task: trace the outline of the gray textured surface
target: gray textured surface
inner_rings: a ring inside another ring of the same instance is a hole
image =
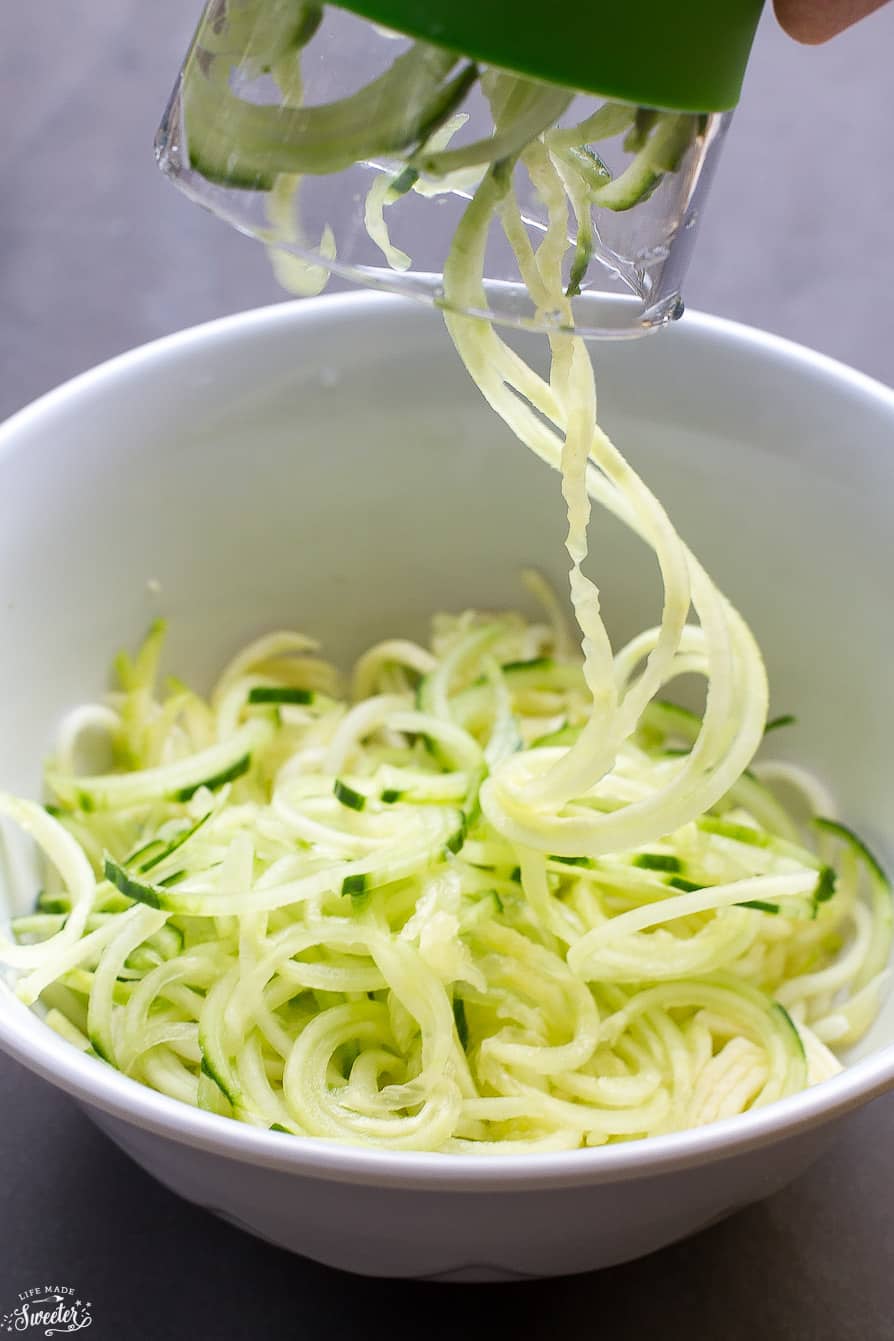
[[[502,1290],[404,1285],[350,1279],[270,1249],[182,1204],[151,1182],[95,1133],[72,1105],[4,1059],[0,1061],[0,1314],[19,1291],[48,1277],[71,1283],[94,1302],[96,1339],[308,1336],[484,1336],[485,1300],[500,1302],[500,1335],[661,1334],[669,1340],[878,1341],[894,1337],[890,1150],[894,1101],[881,1101],[856,1119],[845,1141],[798,1185],[710,1232],[640,1263],[594,1276]],[[7,0],[0,15],[0,174],[0,414],[13,410],[54,383],[131,345],[197,321],[280,298],[260,251],[181,199],[153,170],[148,144],[195,16],[184,0],[35,0],[16,6]],[[687,295],[689,302],[803,340],[889,382],[894,381],[894,265],[890,245],[894,200],[890,127],[890,66],[894,45],[894,6],[821,51],[798,50],[767,21],[760,34],[747,89],[714,191]]]

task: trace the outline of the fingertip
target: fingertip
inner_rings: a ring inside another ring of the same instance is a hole
[[[813,3],[813,0],[773,0],[777,20],[787,35],[803,45],[821,45],[841,30],[825,5]]]
[[[815,46],[823,44],[883,6],[888,0],[773,0],[778,23],[788,35],[803,45]]]

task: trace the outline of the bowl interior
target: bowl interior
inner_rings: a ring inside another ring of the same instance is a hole
[[[344,663],[379,636],[424,636],[431,611],[469,606],[530,608],[518,575],[525,565],[537,566],[565,591],[564,522],[557,478],[519,446],[493,415],[458,362],[437,313],[379,295],[349,295],[251,313],[135,352],[55,393],[0,430],[0,771],[0,787],[37,796],[42,762],[63,710],[102,691],[114,651],[136,642],[157,613],[170,621],[166,667],[203,686],[241,641],[276,626],[298,627],[321,638],[329,656]],[[888,669],[894,656],[894,586],[890,578],[890,500],[894,495],[894,394],[804,350],[713,320],[690,315],[678,328],[645,341],[596,349],[603,423],[666,505],[678,528],[751,623],[768,659],[773,711],[797,713],[798,725],[772,740],[772,752],[811,767],[832,787],[846,818],[889,860],[894,858],[894,735]],[[660,590],[653,564],[635,541],[598,512],[594,513],[592,571],[599,574],[610,627],[621,640],[657,618]],[[860,1050],[894,1041],[894,1001]],[[540,360],[538,341],[521,336],[519,346]]]

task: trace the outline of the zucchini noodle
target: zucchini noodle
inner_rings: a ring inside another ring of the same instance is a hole
[[[368,649],[353,668],[351,696],[310,638],[282,631],[258,640],[233,657],[206,700],[175,680],[156,687],[163,628],[156,624],[136,658],[118,657],[119,688],[104,704],[75,709],[60,727],[58,757],[46,774],[53,801],[47,808],[0,794],[0,813],[30,834],[45,858],[44,884],[34,912],[14,920],[15,942],[0,942],[0,958],[17,971],[16,989],[69,1043],[174,1098],[275,1131],[400,1150],[489,1153],[559,1150],[643,1137],[716,1120],[789,1094],[840,1069],[834,1052],[863,1034],[877,1010],[891,937],[891,886],[859,840],[831,817],[803,827],[750,772],[718,798],[700,773],[681,790],[706,722],[660,697],[647,702],[630,732],[618,728],[634,670],[660,646],[660,632],[638,638],[615,657],[603,725],[616,741],[611,767],[589,773],[595,657],[576,658],[552,592],[530,573],[527,585],[544,600],[543,620],[471,611],[434,617],[430,647],[395,638]],[[548,807],[519,787],[518,760],[528,761],[524,785],[549,777],[583,748],[580,791]],[[600,826],[649,803],[658,818],[637,843],[607,847]],[[669,664],[730,666],[686,625]],[[107,774],[74,771],[100,733],[118,766]],[[572,819],[585,839],[575,853],[554,850],[555,822]],[[740,733],[738,718],[725,739],[731,752]]]
[[[555,128],[564,96],[503,75],[481,77],[495,116],[492,140],[448,148],[465,115],[454,110],[475,71],[454,73],[455,58],[414,48],[351,102],[303,110],[293,50],[264,55],[290,102],[275,138],[266,108],[240,105],[242,169],[257,186],[261,165],[274,184],[272,234],[283,239],[300,173],[331,171],[401,141],[415,144],[411,173],[399,186],[380,175],[365,206],[371,236],[395,268],[411,263],[390,241],[383,211],[405,190],[464,190],[470,197],[444,272],[444,319],[460,357],[490,405],[528,448],[559,473],[568,516],[566,543],[581,655],[556,597],[536,573],[524,579],[544,609],[538,622],[513,613],[436,614],[428,646],[393,637],[364,652],[347,684],[306,635],[279,630],[239,651],[205,699],[178,680],[157,683],[164,628],[155,625],[137,655],[117,658],[118,689],[104,703],[77,708],[61,726],[46,807],[0,794],[0,815],[30,836],[43,857],[44,881],[34,911],[16,919],[0,957],[16,974],[16,992],[71,1044],[175,1099],[274,1131],[391,1149],[491,1154],[561,1150],[640,1138],[716,1121],[777,1100],[840,1070],[838,1055],[870,1028],[887,981],[893,922],[891,884],[863,843],[835,817],[828,792],[800,768],[754,759],[767,727],[767,676],[751,631],[682,541],[659,502],[598,425],[594,371],[569,305],[587,257],[590,202],[626,208],[678,163],[694,132],[693,118],[667,115],[650,128],[637,112],[610,104],[577,129]],[[620,520],[652,551],[664,591],[660,623],[615,651],[601,615],[599,589],[583,570],[593,501]],[[501,230],[550,338],[550,374],[538,376],[484,319],[460,314],[484,309],[484,252],[493,229]],[[580,145],[632,125],[634,163],[614,183]],[[705,679],[703,716],[667,701],[665,688],[684,673]],[[518,204],[517,181],[525,173],[548,221],[535,246]],[[425,96],[373,116],[384,93],[416,86]],[[81,765],[100,735],[114,766],[97,774]],[[572,221],[579,236],[570,282],[564,279]],[[199,83],[186,90],[194,110],[211,94]]]

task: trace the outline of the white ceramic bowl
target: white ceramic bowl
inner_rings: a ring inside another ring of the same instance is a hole
[[[333,657],[344,660],[378,635],[424,633],[427,614],[437,608],[523,603],[516,573],[532,562],[564,584],[559,483],[504,432],[460,367],[435,312],[376,296],[354,294],[238,315],[127,354],[48,395],[0,430],[0,785],[38,795],[41,761],[64,708],[100,691],[114,650],[139,638],[150,616],[161,611],[171,620],[168,665],[203,681],[239,641],[273,626],[293,624],[323,636]],[[776,711],[796,710],[801,725],[779,744],[834,784],[847,818],[891,858],[894,779],[890,674],[894,637],[890,510],[894,489],[894,393],[833,362],[763,334],[691,313],[677,329],[637,344],[597,348],[603,421],[668,505],[680,529],[751,621],[767,654]],[[416,1277],[495,1279],[575,1272],[627,1260],[704,1227],[793,1179],[826,1147],[847,1114],[894,1084],[894,1011],[890,1006],[848,1070],[829,1082],[751,1115],[660,1139],[571,1153],[486,1160],[341,1148],[261,1131],[179,1105],[76,1053],[3,990],[0,994],[0,1044],[22,1063],[72,1095],[113,1140],[166,1186],[276,1244],[350,1271]],[[652,567],[617,527],[597,517],[595,546],[609,615],[620,637],[654,617],[657,592]]]

